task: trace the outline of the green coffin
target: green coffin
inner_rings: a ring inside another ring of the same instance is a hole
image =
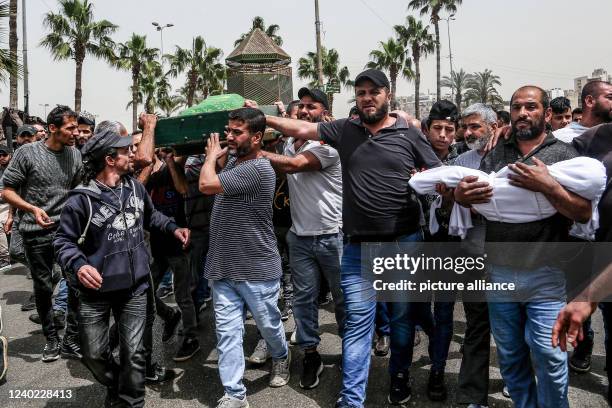
[[[229,111],[243,106],[244,99],[238,95],[234,98],[226,98],[233,95],[222,95],[225,99],[216,101],[212,97],[207,99],[208,105],[204,107],[197,105],[184,112],[180,116],[162,119],[158,120],[155,132],[156,147],[166,147],[173,148],[177,155],[184,155],[199,154],[205,152],[206,140],[210,134],[216,132],[224,139],[224,131],[228,121]],[[278,110],[275,105],[261,106],[260,109],[267,115],[278,115]],[[209,111],[214,104],[228,110]],[[201,113],[192,113],[196,111]]]

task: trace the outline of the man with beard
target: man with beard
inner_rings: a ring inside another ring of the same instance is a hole
[[[249,406],[246,396],[246,388],[242,381],[245,365],[243,346],[245,304],[252,313],[258,328],[267,345],[273,360],[269,383],[272,388],[286,385],[290,378],[291,355],[286,339],[280,311],[277,304],[282,268],[272,223],[272,204],[275,188],[275,172],[261,151],[262,138],[266,128],[266,119],[261,111],[251,108],[242,108],[230,112],[227,137],[228,147],[221,148],[218,134],[212,134],[207,143],[206,157],[200,176],[199,187],[202,194],[216,194],[210,222],[210,245],[206,261],[205,276],[212,281],[213,299],[216,325],[219,375],[226,394],[219,400],[217,408],[240,408]],[[223,169],[217,174],[217,166]]]
[[[551,100],[550,105],[552,112],[550,123],[553,132],[559,129],[564,128],[572,122],[572,116],[571,107],[569,99],[562,97],[558,97]]]
[[[591,205],[589,201],[566,190],[548,172],[547,165],[577,157],[578,153],[569,145],[562,143],[546,130],[546,121],[550,119],[551,112],[546,92],[539,87],[527,86],[517,89],[511,99],[511,115],[512,133],[509,139],[502,141],[481,161],[479,170],[489,173],[507,166],[513,173],[508,176],[512,185],[543,194],[558,211],[554,216],[534,222],[513,224],[486,220],[486,242],[507,242],[502,251],[487,250],[490,282],[515,282],[516,294],[530,294],[517,298],[510,294],[488,294],[490,325],[496,343],[500,370],[514,404],[520,407],[551,406],[568,407],[568,377],[567,354],[551,346],[550,338],[557,314],[565,304],[565,276],[549,249],[550,242],[567,241],[570,221],[585,222],[591,218]],[[454,192],[455,201],[469,208],[472,204],[489,202],[494,193],[487,182],[479,182],[473,177],[466,177],[458,185]],[[535,379],[530,353],[535,360]]]
[[[81,153],[73,146],[78,133],[77,114],[66,106],[59,105],[48,114],[50,135],[46,140],[27,144],[17,149],[2,178],[4,187],[3,194],[4,200],[22,212],[19,229],[22,236],[26,257],[33,277],[36,308],[41,320],[46,341],[41,361],[48,362],[57,360],[60,356],[60,337],[54,323],[52,296],[55,284],[53,280],[53,268],[55,257],[52,245],[52,241],[62,209],[69,191],[79,183],[82,169]],[[74,288],[69,285],[67,330],[61,346],[61,353],[66,357],[80,358],[76,316],[78,301]]]
[[[95,117],[87,112],[80,112],[78,119],[78,123],[79,135],[77,138],[76,146],[80,151],[87,141],[92,135],[94,131],[95,127]]]
[[[340,284],[340,266],[343,244],[342,221],[342,176],[340,160],[337,150],[320,142],[289,138],[282,155],[267,152],[263,152],[264,157],[268,158],[277,172],[286,174],[289,187],[289,191],[292,226],[287,234],[287,238],[294,290],[294,302],[293,309],[297,335],[297,343],[305,353],[300,386],[305,389],[315,388],[319,382],[319,376],[323,370],[323,364],[317,349],[320,342],[318,319],[318,300],[322,279],[326,279],[333,294],[336,320],[342,338],[344,319],[344,302]],[[317,89],[301,88],[299,92],[298,119],[312,123],[319,123],[326,120],[329,114],[329,103],[325,93]]]
[[[341,262],[341,287],[344,295],[346,316],[342,350],[343,384],[336,407],[363,407],[370,364],[370,354],[376,311],[376,293],[367,277],[361,275],[361,242],[406,242],[423,240],[420,222],[420,207],[416,196],[408,186],[408,180],[412,170],[439,166],[440,162],[427,141],[418,130],[411,126],[400,116],[391,116],[388,111],[391,97],[389,80],[383,72],[370,68],[355,78],[355,96],[359,118],[355,119],[342,119],[329,122],[315,123],[272,117],[267,117],[268,125],[287,135],[300,139],[323,140],[338,150],[342,166],[343,192],[343,217],[344,233],[348,235]],[[402,360],[408,358],[403,351],[406,347],[406,335],[391,340],[392,353],[398,358],[390,362],[392,378],[389,399],[392,403],[407,401],[411,394],[407,372],[396,371]],[[391,313],[392,329],[408,332],[405,303],[396,303]]]
[[[553,134],[557,139],[570,144],[574,138],[580,135],[590,128],[603,123],[608,123],[612,121],[612,84],[605,81],[591,81],[584,86],[581,95],[583,113],[580,122],[571,122],[567,127],[557,130]]]

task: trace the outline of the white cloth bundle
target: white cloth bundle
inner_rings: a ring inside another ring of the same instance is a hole
[[[434,194],[436,184],[443,184],[453,189],[465,176],[477,176],[479,181],[488,182],[493,188],[493,197],[489,203],[472,205],[474,209],[488,220],[510,223],[525,223],[548,218],[557,212],[544,195],[511,185],[507,175],[513,172],[506,166],[497,173],[493,172],[489,175],[481,171],[459,166],[443,166],[415,174],[409,181],[410,186],[419,194]],[[599,227],[597,206],[606,186],[606,169],[600,161],[586,157],[578,157],[548,166],[549,174],[568,190],[592,202],[592,218],[585,224],[575,223],[570,234],[585,239],[593,239],[595,231]],[[451,213],[449,224],[449,234],[464,237],[468,229],[472,227],[470,210],[455,204]],[[439,208],[442,201],[440,196],[431,207],[429,224],[431,233],[436,233],[439,227],[435,215],[435,208]]]

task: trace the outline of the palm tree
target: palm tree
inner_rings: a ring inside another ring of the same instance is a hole
[[[192,49],[184,49],[178,46],[174,54],[164,56],[170,63],[170,75],[176,77],[181,73],[186,72],[187,77],[185,87],[185,95],[188,107],[192,106],[194,102],[194,98],[198,90],[202,93],[203,99],[207,98],[211,93],[223,91],[224,83],[226,76],[225,66],[219,61],[222,56],[222,51],[214,47],[208,47],[201,35],[193,38]]]
[[[154,60],[158,58],[158,48],[148,48],[146,42],[146,36],[133,33],[130,39],[124,43],[118,44],[118,54],[114,64],[120,69],[130,70],[132,77],[132,84],[131,88],[132,94],[132,109],[133,131],[137,130],[138,122],[138,104],[139,82],[141,70],[144,63]]]
[[[371,61],[366,64],[366,68],[371,68],[389,71],[392,98],[391,103],[391,108],[396,110],[397,106],[396,92],[397,86],[397,80],[400,75],[407,79],[411,79],[415,76],[412,70],[412,62],[410,58],[407,54],[406,48],[398,40],[390,39],[386,42],[380,41],[380,49],[371,51],[370,55]]]
[[[253,19],[251,29],[247,33],[243,33],[234,43],[235,47],[239,45],[251,32],[258,28],[260,29],[273,40],[276,45],[281,46],[283,43],[282,37],[277,34],[280,28],[279,25],[274,24],[266,27],[263,17],[257,16]]]
[[[455,95],[455,103],[460,113],[462,107],[464,91],[468,88],[468,83],[471,79],[471,75],[466,73],[462,68],[458,71],[451,72],[451,77],[445,75],[442,79],[441,86],[446,88],[450,88],[454,91]]]
[[[461,4],[463,0],[410,0],[408,7],[409,9],[419,10],[421,15],[430,15],[431,22],[433,23],[435,30],[436,60],[437,64],[437,100],[441,100],[441,83],[440,52],[440,35],[439,30],[440,12],[444,10],[449,13],[454,14],[457,10],[457,6]]]
[[[74,59],[76,64],[75,85],[75,111],[81,111],[82,87],[82,76],[83,62],[88,54],[110,61],[113,60],[114,41],[109,37],[119,28],[108,20],[94,21],[93,6],[88,0],[58,0],[60,7],[60,13],[49,12],[44,16],[43,25],[51,31],[41,40],[40,45],[49,49],[55,60],[61,60]]]
[[[148,61],[144,61],[141,66],[140,73],[138,80],[139,86],[136,101],[137,104],[144,103],[146,113],[155,113],[156,108],[161,106],[164,99],[169,97],[171,86],[168,80],[168,73],[164,74],[161,64],[157,60],[153,59]],[[126,109],[134,105],[134,99],[127,104]]]
[[[163,112],[166,117],[169,117],[182,107],[185,106],[186,102],[185,98],[179,94],[175,94],[177,95],[167,96],[163,98],[158,101],[158,106]]]
[[[13,75],[18,77],[20,73],[20,67],[16,60],[13,59],[9,50],[0,47],[0,81],[3,82],[7,79],[7,73],[10,79]],[[6,26],[4,22],[7,17],[9,17],[10,11],[10,4],[6,1],[0,1],[0,43],[4,43],[5,39]]]
[[[422,22],[417,20],[412,16],[408,16],[406,26],[396,25],[394,28],[400,43],[406,47],[410,47],[415,67],[414,78],[415,76],[415,117],[420,119],[420,58],[434,51],[435,47],[435,43],[432,34],[428,32],[429,26],[424,26]]]
[[[10,0],[9,5],[9,54],[12,66],[17,66],[18,62],[18,58],[17,54],[18,50],[17,22],[18,6],[18,0]],[[17,109],[18,107],[18,76],[16,72],[9,72],[9,104],[10,108]]]
[[[339,56],[337,50],[333,49],[328,50],[322,46],[321,53],[322,59],[323,75],[326,81],[327,86],[336,83],[350,89],[352,83],[349,79],[350,73],[347,66],[340,67]],[[312,81],[307,85],[312,88],[318,86],[317,52],[308,52],[305,57],[300,58],[298,62],[298,78]],[[330,91],[326,92],[330,108],[330,115],[333,114],[334,93]]]
[[[503,100],[497,91],[496,86],[501,86],[501,82],[499,76],[493,74],[491,70],[486,69],[482,72],[477,72],[473,74],[467,82],[468,89],[465,95],[467,103],[474,103],[479,102],[492,105],[492,106],[497,107],[501,105],[503,106]]]

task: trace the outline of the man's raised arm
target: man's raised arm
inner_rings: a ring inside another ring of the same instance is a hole
[[[318,129],[318,124],[295,119],[284,118],[266,115],[266,125],[278,131],[284,135],[298,139],[319,140]],[[248,107],[258,109],[258,105],[257,102],[250,100],[245,100],[245,107]]]

